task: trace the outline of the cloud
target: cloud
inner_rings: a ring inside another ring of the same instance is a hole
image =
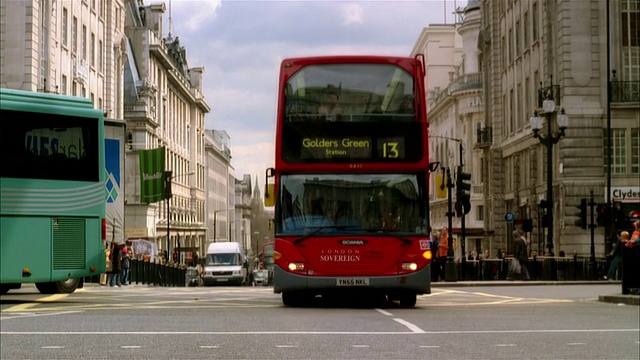
[[[243,174],[257,175],[262,189],[265,168],[274,166],[274,153],[276,98],[280,64],[283,58],[312,55],[365,54],[409,55],[423,27],[433,23],[443,23],[443,14],[452,12],[454,0],[450,0],[445,12],[442,0],[404,1],[237,1],[203,0],[171,0],[172,36],[178,36],[187,53],[188,64],[193,67],[204,66],[203,94],[212,111],[206,117],[206,127],[226,131],[231,138],[231,155],[236,178],[242,178]],[[168,10],[164,17],[164,29],[168,32],[169,0],[164,0]],[[457,6],[464,6],[465,0],[457,0]],[[146,0],[145,3],[156,3],[161,0]]]
[[[167,9],[166,15],[162,21],[168,21],[171,15],[172,25],[175,34],[178,31],[185,31],[187,34],[196,32],[204,27],[207,22],[214,21],[217,16],[217,12],[222,4],[222,0],[170,0],[165,2]],[[174,20],[179,18],[179,23]]]
[[[345,6],[342,10],[343,24],[346,25],[358,24],[363,24],[364,20],[363,15],[363,10],[361,5],[357,4],[350,4]]]

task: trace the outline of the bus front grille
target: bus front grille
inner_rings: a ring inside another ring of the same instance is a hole
[[[84,269],[86,262],[85,256],[86,252],[85,239],[86,230],[85,219],[77,218],[52,218],[53,249],[53,255],[52,260],[53,270]]]

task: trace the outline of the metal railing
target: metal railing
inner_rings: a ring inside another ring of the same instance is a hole
[[[606,275],[609,268],[610,259],[603,257],[596,258],[595,267],[595,274],[590,270],[591,266],[589,257],[578,256],[566,257],[558,257],[534,256],[529,259],[526,265],[531,281],[573,281],[596,280],[601,279]],[[502,259],[465,260],[456,263],[457,269],[457,281],[481,281],[512,280],[516,277],[509,270],[509,263],[512,261],[512,257],[508,256]],[[432,277],[432,281],[438,280]]]
[[[636,104],[640,102],[640,81],[611,81],[611,102],[618,103],[622,103],[631,102]]]

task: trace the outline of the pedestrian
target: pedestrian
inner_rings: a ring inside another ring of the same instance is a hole
[[[630,247],[636,246],[640,245],[640,220],[636,220],[633,224],[634,231],[631,235],[631,237],[625,246]]]
[[[621,259],[622,248],[628,240],[629,235],[627,231],[622,231],[618,236],[609,255],[612,258],[610,266],[606,277],[605,275],[605,280],[610,280],[610,281],[618,279],[617,275]]]
[[[527,267],[528,256],[526,239],[524,237],[524,233],[520,230],[513,230],[514,244],[514,258],[518,263],[520,269],[519,273],[515,274],[518,279],[525,280],[530,280],[529,275]]]
[[[433,258],[432,266],[431,280],[436,283],[439,279],[440,273],[438,254],[439,238],[439,234],[437,230],[431,230],[431,250]]]
[[[443,227],[440,233],[440,237],[438,247],[437,255],[439,266],[439,273],[442,280],[446,279],[446,264],[448,260],[448,254],[449,248],[448,244],[449,238],[448,229],[445,227]]]
[[[131,264],[131,260],[126,244],[124,244],[121,248],[121,276],[120,274],[121,285],[129,285],[129,276]]]
[[[111,255],[112,273],[111,271],[110,286],[113,287],[119,287],[118,283],[120,282],[121,264],[121,253],[118,246],[114,243],[112,243],[111,248],[110,257]]]

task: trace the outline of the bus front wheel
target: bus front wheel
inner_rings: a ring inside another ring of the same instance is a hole
[[[43,294],[68,293],[73,293],[78,287],[80,283],[81,279],[77,278],[72,278],[68,279],[54,282],[38,283],[35,284],[37,289]]]
[[[406,294],[402,294],[399,299],[400,305],[402,307],[406,308],[410,308],[415,306],[417,301],[417,296],[415,293],[411,294],[412,293],[408,293]]]
[[[300,292],[286,291],[288,292],[282,292],[282,301],[285,306],[296,307],[305,305],[305,304],[310,298],[306,293]]]

